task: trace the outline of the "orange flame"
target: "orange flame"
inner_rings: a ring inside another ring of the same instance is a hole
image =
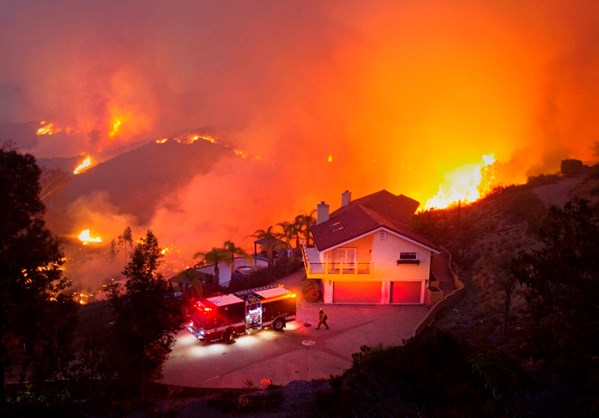
[[[61,129],[56,127],[54,123],[48,123],[45,121],[41,121],[40,123],[41,127],[36,131],[36,135],[41,136],[46,135],[50,136],[51,135],[56,134],[61,132]]]
[[[84,160],[74,169],[73,174],[77,175],[91,167],[92,163],[92,159],[89,155],[84,158]]]
[[[458,168],[446,174],[444,182],[440,185],[437,194],[428,200],[424,206],[424,210],[435,208],[440,209],[446,208],[460,204],[471,203],[485,196],[491,191],[494,184],[494,174],[493,167],[495,160],[493,153],[482,157],[483,162],[480,164],[469,164]]]
[[[84,244],[82,245],[87,245],[91,243],[101,243],[103,238],[99,237],[92,237],[91,234],[90,229],[85,229],[81,231],[82,232],[78,235],[78,239]]]
[[[244,151],[240,149],[235,149],[233,150],[235,154],[236,155],[241,158],[246,159],[248,158],[248,154]]]
[[[199,140],[206,141],[215,144],[219,142],[213,137],[209,135],[199,134],[191,133],[193,134],[188,134],[177,136],[172,139],[173,141],[182,144],[191,144]],[[154,141],[159,144],[163,144],[169,141],[169,138],[161,138]]]
[[[111,128],[108,133],[108,136],[112,138],[116,136],[122,124],[122,119],[120,118],[114,118],[111,124]]]

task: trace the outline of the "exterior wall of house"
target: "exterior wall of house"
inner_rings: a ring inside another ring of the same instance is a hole
[[[380,304],[399,303],[424,303],[426,282],[429,278],[431,263],[431,252],[426,248],[386,231],[376,231],[371,234],[350,242],[343,246],[320,253],[320,262],[326,265],[328,274],[323,275],[323,299],[325,303],[335,303],[335,283],[337,283],[339,297],[343,288],[343,296],[347,297],[348,290],[354,282],[357,296],[364,291],[365,282],[371,282],[370,290],[376,288],[375,284],[380,284]],[[356,261],[359,266],[369,266],[369,274],[333,274],[331,267],[339,260],[339,256],[334,255],[336,249],[356,249]],[[407,263],[397,264],[401,253],[416,253],[417,263]]]
[[[387,232],[386,239],[381,239],[379,232],[372,238],[373,279],[410,281],[414,280],[423,281],[429,278],[431,258],[431,252],[421,246]],[[402,252],[415,252],[420,264],[396,264]]]
[[[424,303],[426,281],[430,277],[431,257],[430,250],[403,238],[387,233],[385,239],[381,239],[381,234],[373,239],[373,279],[383,280],[382,303]],[[407,263],[397,264],[401,253],[416,253],[417,263],[411,264]],[[404,295],[407,291],[409,295]]]

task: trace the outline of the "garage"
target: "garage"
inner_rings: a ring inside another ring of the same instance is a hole
[[[334,282],[333,287],[333,303],[381,303],[381,299],[382,281],[345,281],[343,282]]]
[[[391,303],[420,304],[421,302],[422,282],[418,281],[391,281]]]

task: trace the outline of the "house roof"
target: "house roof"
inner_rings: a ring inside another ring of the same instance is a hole
[[[355,200],[346,205],[341,207],[330,214],[329,220],[313,226],[311,230],[316,248],[321,251],[334,247],[381,228],[387,229],[427,247],[438,251],[438,247],[420,234],[412,230],[409,225],[414,214],[419,205],[418,201],[403,195],[395,195],[385,190],[377,192]]]

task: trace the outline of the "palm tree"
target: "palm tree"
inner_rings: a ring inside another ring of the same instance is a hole
[[[231,267],[231,279],[232,281],[235,268],[235,256],[242,256],[251,262],[252,259],[250,255],[240,247],[237,247],[234,242],[228,240],[223,243],[223,248],[228,254],[228,262]]]
[[[316,219],[314,215],[315,211],[314,209],[309,213],[305,213],[297,215],[295,219],[295,223],[299,225],[299,228],[305,240],[305,244],[308,248],[311,244],[312,236],[311,227],[316,223]]]
[[[225,249],[213,247],[210,251],[204,252],[198,252],[193,255],[193,258],[200,258],[200,265],[207,265],[214,264],[214,275],[217,282],[220,282],[220,272],[218,264],[223,261],[228,260],[229,254]]]
[[[288,248],[292,248],[291,241],[297,236],[296,229],[296,224],[286,221],[284,221],[277,224],[277,226],[281,226],[282,232],[278,234],[278,237],[286,242]]]
[[[277,233],[273,230],[273,226],[270,226],[266,229],[260,229],[256,230],[252,236],[257,240],[261,240],[264,242],[263,247],[267,250],[268,264],[269,268],[273,266],[274,256],[274,250],[282,247],[283,246],[281,242],[278,238]]]

